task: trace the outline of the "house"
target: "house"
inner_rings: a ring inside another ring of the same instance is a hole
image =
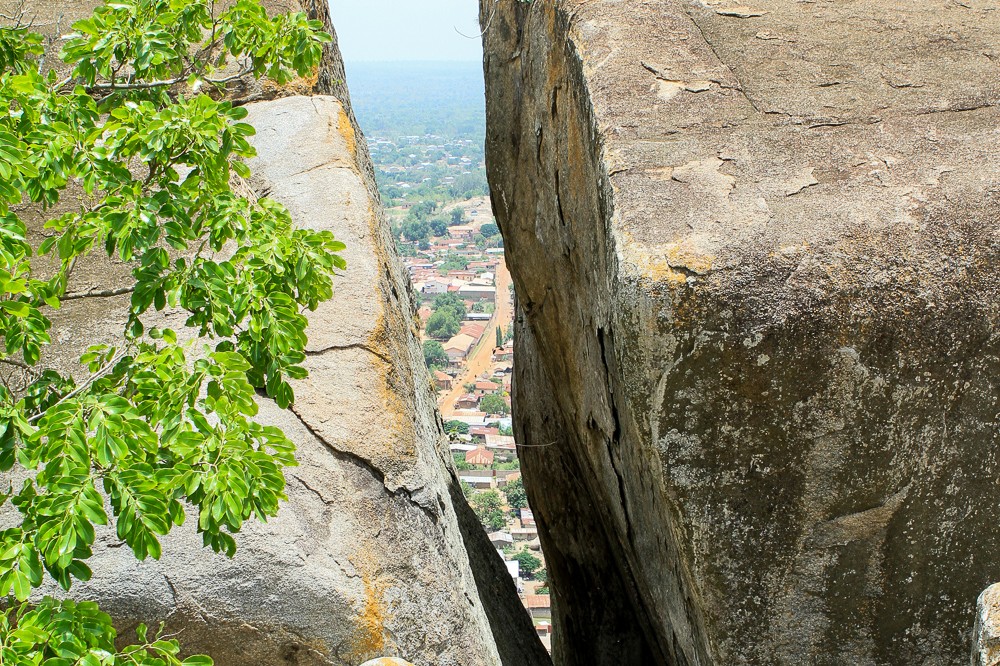
[[[423,288],[423,293],[433,295],[442,294],[448,292],[449,282],[442,280],[433,279],[425,282]]]
[[[475,409],[478,405],[479,400],[478,397],[470,394],[464,394],[457,399],[455,403],[455,409],[462,410],[466,410]],[[470,435],[476,436],[470,428]]]
[[[534,539],[538,536],[537,532],[537,528],[533,526],[528,527],[514,528],[510,531],[515,541],[529,541]]]
[[[475,489],[483,490],[487,490],[493,487],[494,480],[490,477],[481,477],[469,476],[464,473],[459,476],[460,480],[467,483]]]
[[[485,434],[485,443],[487,448],[493,450],[498,450],[510,452],[516,451],[516,444],[513,436],[494,434]]]
[[[470,427],[469,434],[470,436],[484,440],[492,435],[495,436],[499,434],[499,429],[495,427],[481,426]]]
[[[435,385],[439,390],[451,390],[453,385],[453,378],[449,375],[439,370],[434,370],[433,377]]]
[[[471,240],[476,230],[472,226],[464,225],[456,225],[448,228],[448,232],[451,237],[457,239],[464,239]]]
[[[451,416],[451,420],[457,420],[466,423],[472,427],[481,426],[485,426],[486,422],[486,414],[474,409],[456,409]]]
[[[520,564],[518,560],[504,561],[509,574],[515,582],[520,578]]]
[[[505,485],[515,478],[520,478],[520,472],[517,470],[494,470],[494,476],[497,481],[497,485],[501,487]]]
[[[486,286],[467,284],[458,290],[459,296],[464,299],[477,302],[484,301],[494,302],[496,295],[496,288],[492,286]]]
[[[504,531],[499,531],[488,534],[488,538],[495,548],[500,549],[512,545],[513,540],[510,534]]]
[[[475,391],[476,393],[481,396],[486,394],[493,393],[500,389],[500,385],[490,381],[485,380],[481,380],[474,383]]]
[[[495,349],[493,353],[493,360],[496,362],[513,362],[513,341],[508,341],[503,347]]]
[[[481,313],[471,312],[466,314],[466,320],[471,321],[483,322],[487,322],[493,317],[493,313]]]
[[[483,334],[487,325],[483,323],[468,322],[464,322],[461,327],[460,334],[468,335],[474,339],[478,340]]]
[[[432,309],[429,306],[425,305],[418,309],[418,316],[424,325],[433,313]],[[426,282],[424,286],[426,289]]]
[[[527,527],[535,526],[535,521],[532,510],[528,508],[520,509],[520,518],[522,526]]]
[[[453,337],[444,344],[444,349],[449,358],[452,363],[457,363],[466,357],[469,350],[475,342],[475,339],[470,336],[464,334],[460,334]]]
[[[464,453],[475,450],[476,445],[462,442],[457,442],[453,441],[453,442],[449,444],[449,449],[453,454],[459,452]]]
[[[495,456],[493,452],[488,450],[485,447],[481,446],[474,450],[465,454],[465,462],[471,465],[488,466],[493,464]]]
[[[551,608],[550,595],[536,595],[530,594],[525,596],[525,606],[534,618],[551,618]]]

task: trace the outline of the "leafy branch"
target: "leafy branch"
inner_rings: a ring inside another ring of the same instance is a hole
[[[92,604],[46,599],[30,608],[26,601],[47,575],[68,590],[74,580],[88,580],[96,525],[110,525],[139,559],[161,556],[160,538],[193,513],[206,546],[233,555],[236,534],[247,520],[273,517],[285,495],[284,467],[295,465],[294,446],[279,429],[256,422],[258,389],[286,408],[295,399],[291,381],[305,377],[306,318],[301,313],[332,297],[334,271],[345,267],[342,244],[329,233],[295,228],[287,209],[270,199],[251,199],[233,192],[232,183],[251,174],[244,161],[254,156],[246,110],[204,93],[247,75],[281,82],[312,74],[330,37],[302,13],[270,17],[256,1],[237,0],[220,13],[210,0],[116,0],[76,23],[59,56],[71,67],[62,81],[44,67],[45,38],[28,30],[18,13],[11,27],[0,27],[0,103],[9,112],[0,117],[0,362],[29,378],[23,387],[0,386],[0,473],[18,469],[22,483],[0,497],[21,520],[0,532],[0,596],[9,596],[6,613],[0,615],[0,662],[75,666],[211,664],[207,656],[180,660],[177,640],[161,634],[148,641],[143,627],[137,645],[116,651],[110,619]],[[87,373],[80,380],[44,367],[39,361],[52,336],[52,311],[81,297],[131,295],[121,347],[92,346],[79,358]],[[132,272],[129,285],[74,293],[67,290],[75,265],[103,257],[119,260]],[[27,207],[45,211],[61,201],[66,212],[44,222],[44,240],[35,247],[19,214]],[[187,344],[173,330],[146,327],[147,314],[168,309],[186,313]],[[83,194],[62,202],[71,186]]]

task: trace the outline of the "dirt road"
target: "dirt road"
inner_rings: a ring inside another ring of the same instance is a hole
[[[452,389],[439,400],[439,408],[446,421],[455,411],[454,404],[465,392],[464,384],[474,382],[479,375],[489,370],[492,364],[492,354],[495,344],[497,326],[509,326],[513,319],[512,313],[513,307],[509,287],[511,277],[502,255],[495,271],[496,299],[496,307],[493,315],[477,346],[472,351],[465,361],[463,372],[455,378]]]

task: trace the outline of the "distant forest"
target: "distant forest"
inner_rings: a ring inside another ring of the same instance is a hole
[[[430,62],[359,62],[347,64],[348,83],[355,112],[368,141],[376,171],[377,180],[384,202],[389,206],[410,205],[421,202],[432,202],[438,205],[488,194],[484,155],[485,129],[485,108],[483,75],[480,63]]]
[[[354,110],[366,134],[391,137],[435,134],[447,139],[479,139],[480,143],[485,140],[485,102],[482,63],[429,62],[355,62],[347,64],[348,81]]]

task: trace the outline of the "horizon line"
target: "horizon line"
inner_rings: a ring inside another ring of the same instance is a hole
[[[349,60],[345,59],[344,64],[368,64],[391,63],[395,64],[402,63],[416,63],[437,64],[441,63],[460,64],[475,64],[482,65],[481,59],[387,59],[383,60],[369,59],[355,59]]]

